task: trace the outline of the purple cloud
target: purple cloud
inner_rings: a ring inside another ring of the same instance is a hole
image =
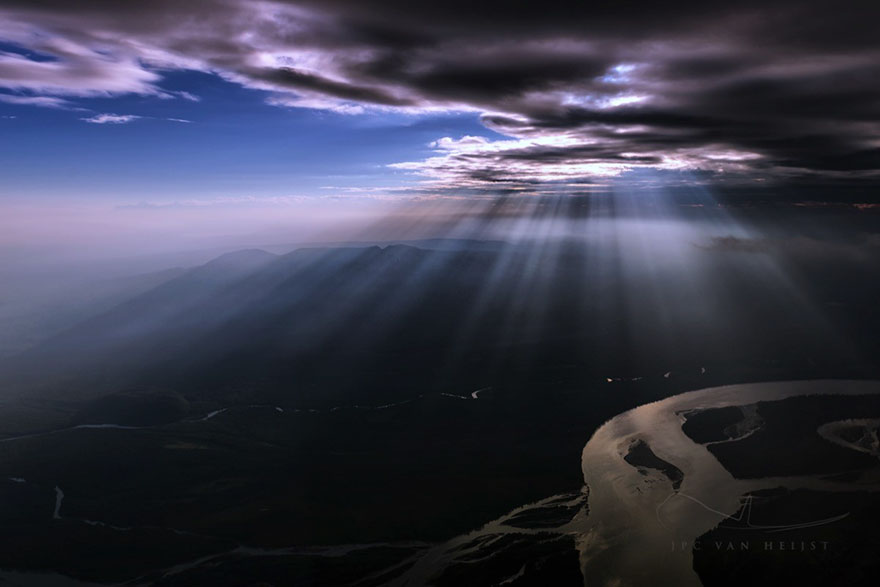
[[[367,1],[234,2],[230,0],[159,1],[146,4],[114,3],[98,0],[73,5],[56,0],[37,3],[13,0],[0,9],[0,37],[32,53],[0,53],[0,88],[50,97],[133,94],[172,96],[160,87],[165,70],[196,70],[213,73],[244,86],[269,92],[268,102],[280,106],[324,109],[355,115],[377,109],[407,112],[468,111],[480,113],[485,127],[509,137],[501,141],[437,138],[435,155],[423,161],[400,162],[395,168],[417,174],[435,186],[527,187],[542,182],[584,183],[643,168],[689,172],[745,185],[756,182],[875,181],[880,169],[880,53],[874,28],[880,14],[880,4],[858,3],[843,10],[824,0],[767,3],[748,0],[728,7],[692,1],[542,6],[449,1],[415,7],[397,0]]]

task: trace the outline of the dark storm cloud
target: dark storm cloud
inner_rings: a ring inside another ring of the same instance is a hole
[[[436,186],[523,185],[613,177],[631,169],[652,168],[743,182],[856,182],[876,179],[880,165],[880,52],[876,31],[880,8],[878,2],[741,2],[722,5],[704,2],[472,2],[415,3],[398,0],[305,0],[300,2],[162,1],[149,3],[26,1],[5,1],[0,38],[53,59],[38,61],[21,52],[0,53],[0,86],[19,99],[128,93],[161,94],[162,69],[192,69],[214,72],[243,85],[271,92],[271,103],[358,113],[374,107],[410,111],[469,110],[481,113],[485,126],[510,138],[499,141],[470,136],[437,140],[437,156],[396,166],[429,178]]]
[[[302,90],[316,92],[351,101],[387,106],[404,106],[414,104],[408,99],[396,98],[381,90],[333,80],[316,75],[286,67],[272,68],[266,67],[258,70],[250,70],[246,72],[251,78],[282,86],[288,86],[295,90]]]

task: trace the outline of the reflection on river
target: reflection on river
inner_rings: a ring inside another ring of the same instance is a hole
[[[734,385],[684,393],[626,411],[598,427],[582,451],[583,487],[522,506],[472,532],[440,544],[406,542],[350,544],[309,548],[287,547],[255,548],[242,542],[163,525],[115,525],[83,516],[75,484],[39,482],[39,470],[2,479],[11,495],[32,509],[38,524],[20,524],[20,532],[34,528],[57,541],[88,528],[98,545],[117,537],[131,541],[129,548],[167,554],[127,584],[206,584],[201,578],[233,569],[237,577],[254,577],[276,564],[356,568],[357,585],[436,586],[486,585],[625,586],[749,584],[757,558],[732,558],[696,550],[694,544],[749,540],[821,540],[828,534],[848,537],[844,557],[833,562],[859,571],[865,558],[874,558],[878,547],[873,524],[880,515],[874,492],[880,490],[878,427],[880,420],[880,382],[828,380]],[[113,433],[138,438],[154,429],[104,425],[82,426],[3,440],[3,447],[68,435],[106,434],[91,428],[114,428]],[[15,585],[83,585],[58,575],[0,572],[0,583]],[[227,408],[185,423],[191,427],[209,427],[230,416]],[[278,419],[281,410],[251,405],[247,412]],[[167,436],[157,435],[155,442],[164,449],[197,444],[169,443]],[[811,573],[813,569],[789,558],[784,564]],[[481,399],[485,388],[454,400]],[[775,584],[811,583],[782,576]],[[732,582],[728,569],[745,573]],[[262,444],[252,455],[262,456],[267,450]],[[132,573],[129,568],[119,568],[120,577]]]
[[[752,436],[761,425],[754,404],[805,396],[831,396],[848,401],[847,396],[862,396],[873,402],[873,394],[880,393],[880,382],[824,380],[733,385],[685,393],[638,407],[619,415],[602,425],[585,445],[582,458],[585,487],[583,495],[556,496],[520,508],[474,532],[461,536],[422,554],[409,571],[392,583],[398,585],[451,584],[464,577],[495,584],[512,584],[525,577],[557,576],[562,570],[563,559],[545,554],[547,544],[570,541],[577,552],[582,582],[587,585],[701,585],[693,563],[693,544],[703,535],[751,503],[749,494],[774,487],[840,492],[880,490],[877,477],[806,474],[737,479],[708,448],[713,444],[738,443]],[[681,429],[687,417],[713,409],[741,407],[742,420],[726,428],[728,439],[711,443],[698,444]],[[833,523],[847,515],[811,518],[807,517],[773,529],[805,528]],[[588,494],[588,506],[581,499]]]

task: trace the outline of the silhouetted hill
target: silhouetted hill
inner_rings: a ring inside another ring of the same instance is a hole
[[[0,553],[3,568],[58,571],[87,580],[201,584],[244,584],[275,575],[264,566],[269,559],[288,583],[292,569],[330,562],[318,575],[328,577],[342,564],[357,577],[401,562],[422,547],[409,541],[437,541],[471,531],[518,506],[552,496],[563,497],[565,508],[547,507],[518,520],[515,527],[539,527],[542,517],[571,517],[582,507],[570,501],[583,487],[580,457],[591,432],[617,413],[680,391],[747,380],[869,376],[877,351],[879,284],[861,260],[775,264],[760,245],[726,240],[689,252],[688,263],[637,247],[635,256],[611,245],[558,240],[485,249],[432,250],[404,245],[306,248],[282,255],[250,250],[229,254],[190,270],[68,330],[4,364],[0,486],[9,508],[0,512],[10,547]],[[405,541],[391,558],[359,551],[331,556],[259,556],[261,548],[298,548]],[[577,554],[570,545],[553,545],[531,533],[529,540],[502,555],[514,572],[524,553],[559,550],[559,573],[578,572]],[[176,575],[167,570],[188,560],[193,567]],[[121,553],[108,567],[108,543]],[[483,565],[465,569],[480,575]]]
[[[853,371],[872,344],[864,319],[873,320],[868,297],[847,291],[848,284],[861,277],[851,269],[837,267],[835,288],[811,274],[807,287],[835,299],[848,298],[837,324],[807,312],[791,292],[768,284],[773,275],[759,271],[750,258],[706,251],[707,265],[695,268],[711,291],[691,276],[663,266],[628,267],[618,251],[561,241],[550,246],[509,246],[500,250],[427,250],[405,245],[300,249],[282,256],[250,249],[220,256],[57,336],[15,359],[10,388],[78,398],[107,394],[132,385],[169,387],[192,399],[227,402],[268,400],[299,405],[331,405],[341,400],[398,401],[426,389],[440,391],[461,381],[565,372],[583,380],[638,376],[729,363]],[[850,333],[861,328],[849,346],[834,347],[834,337]]]

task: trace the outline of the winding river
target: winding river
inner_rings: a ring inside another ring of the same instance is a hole
[[[791,477],[771,477],[743,480],[735,479],[707,449],[691,440],[683,431],[684,414],[698,410],[753,404],[807,395],[860,395],[880,393],[880,381],[819,380],[732,385],[684,393],[626,411],[603,424],[588,441],[582,453],[582,468],[589,495],[589,509],[583,508],[571,520],[553,528],[540,530],[575,537],[585,586],[643,586],[672,585],[683,587],[702,585],[693,568],[693,542],[744,506],[744,494],[773,487],[804,488],[831,491],[879,491],[880,485],[837,482],[815,476]],[[558,496],[523,506],[471,533],[456,538],[423,554],[409,571],[392,583],[398,585],[425,585],[444,568],[464,561],[491,557],[493,547],[504,535],[534,533],[538,531],[512,527],[507,522],[515,516],[545,507]],[[636,467],[624,459],[638,440],[647,445],[658,458],[670,465],[665,473],[658,468]],[[669,476],[669,468],[684,474],[677,484]],[[742,439],[755,431],[751,428],[742,431]],[[813,520],[812,525],[835,520]]]
[[[734,515],[742,505],[741,497],[748,492],[777,487],[848,491],[853,485],[823,480],[813,476],[739,480],[734,478],[704,446],[693,442],[682,430],[683,412],[744,405],[805,395],[855,395],[880,393],[880,382],[823,380],[735,385],[685,393],[633,409],[614,418],[598,429],[584,448],[582,462],[585,482],[590,488],[590,516],[575,521],[571,529],[579,533],[582,570],[590,584],[649,585],[701,585],[693,567],[691,546],[698,537],[715,527],[725,517]],[[685,476],[677,492],[658,470],[648,470],[647,476],[623,460],[628,446],[636,437],[646,442],[657,456],[681,470]],[[880,487],[859,485],[860,490],[876,490]]]
[[[733,385],[684,393],[638,407],[618,415],[597,429],[583,449],[581,463],[585,485],[579,493],[552,496],[535,503],[524,505],[474,531],[421,551],[398,566],[407,569],[390,584],[426,586],[443,568],[490,559],[512,539],[544,541],[553,535],[575,539],[585,586],[696,586],[701,584],[693,568],[692,547],[696,539],[743,508],[746,493],[778,487],[841,491],[880,491],[880,484],[835,481],[817,476],[735,479],[704,445],[692,441],[681,429],[686,414],[696,411],[735,406],[743,409],[744,421],[735,430],[739,437],[720,442],[734,442],[754,433],[761,422],[751,404],[808,395],[854,396],[880,393],[880,381],[821,380]],[[877,456],[877,420],[849,420],[829,423],[816,431],[830,442]],[[561,510],[575,512],[553,523],[530,526],[521,521]],[[50,576],[3,572],[0,579],[24,585]],[[842,439],[839,430],[855,426],[864,428],[864,440],[858,444]],[[269,550],[238,548],[231,553],[249,556],[294,553],[292,549]],[[220,553],[165,570],[174,575],[229,553]],[[526,573],[528,561],[521,560],[500,583],[511,583]],[[54,518],[59,518],[64,493],[57,486]],[[633,446],[641,447],[641,458],[651,462],[633,462]],[[224,412],[218,409],[199,420],[208,420]],[[477,399],[480,390],[463,399]],[[9,478],[17,483],[24,479]]]

